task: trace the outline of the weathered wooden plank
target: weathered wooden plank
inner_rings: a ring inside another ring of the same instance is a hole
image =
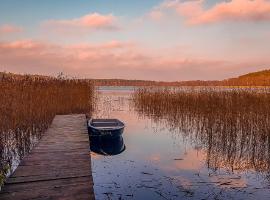
[[[22,160],[19,166],[6,182],[0,194],[0,199],[7,200],[14,199],[18,200],[35,199],[83,199],[94,199],[93,184],[91,169],[91,160],[89,152],[89,139],[86,128],[85,117],[84,115],[57,115],[52,124],[38,144],[31,152],[31,153]]]
[[[15,200],[20,199],[20,200],[39,199],[69,199],[75,199],[73,200],[79,199],[77,200],[86,199],[94,199],[93,190],[89,187],[89,183],[82,183],[84,184],[63,185],[62,185],[55,187],[53,186],[45,188],[36,188],[35,190],[13,191],[6,192],[2,194],[1,195],[1,199]],[[33,186],[28,186],[31,187]]]
[[[84,167],[78,169],[78,167],[69,167],[65,166],[60,169],[59,168],[57,165],[52,166],[48,166],[46,167],[50,167],[50,171],[49,171],[43,167],[45,166],[39,165],[35,165],[31,166],[23,166],[19,167],[24,169],[20,170],[19,171],[14,173],[12,177],[14,178],[21,177],[32,176],[45,175],[59,177],[64,177],[67,175],[73,174],[83,176],[91,175],[91,173],[88,167],[84,166]]]
[[[58,187],[66,185],[74,185],[84,183],[88,183],[89,185],[89,177],[87,176],[85,177],[75,177],[59,179],[52,179],[40,181],[36,181],[34,185],[32,182],[27,182],[23,184],[14,184],[13,187],[13,191],[32,190],[32,189],[45,188]],[[6,188],[3,188],[2,193],[8,193],[8,191],[6,191]]]
[[[55,174],[46,174],[42,175],[42,174],[34,176],[29,176],[17,177],[13,177],[8,180],[6,186],[4,187],[13,187],[12,183],[13,184],[23,184],[32,182],[34,185],[34,182],[42,181],[46,181],[58,179],[68,179],[80,177],[90,177],[91,179],[91,175],[86,175],[78,173],[74,174],[70,173],[65,173],[67,174],[61,175],[56,176]]]

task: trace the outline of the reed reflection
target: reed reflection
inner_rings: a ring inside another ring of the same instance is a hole
[[[165,125],[176,133],[181,133],[184,137],[188,137],[194,144],[194,146],[202,146],[205,150],[207,155],[206,162],[207,166],[214,170],[221,168],[225,168],[230,171],[239,170],[253,170],[264,173],[269,178],[270,170],[270,100],[269,89],[252,90],[244,89],[232,89],[228,90],[220,89],[201,88],[199,89],[180,90],[174,91],[165,89],[161,90],[141,89],[136,91],[134,95],[134,101],[135,107],[141,116],[149,117],[157,123],[161,123]]]

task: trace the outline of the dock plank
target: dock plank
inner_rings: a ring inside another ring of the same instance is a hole
[[[51,125],[37,145],[21,162],[19,166],[11,176],[7,180],[0,194],[0,200],[10,200],[12,199],[21,200],[35,199],[36,200],[43,199],[58,200],[94,199],[93,182],[91,168],[91,159],[89,151],[89,137],[88,137],[84,115],[57,115],[54,119]]]

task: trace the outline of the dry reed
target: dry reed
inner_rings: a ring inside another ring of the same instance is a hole
[[[212,169],[225,168],[232,170],[240,170],[253,169],[270,174],[270,90],[267,88],[256,89],[226,88],[183,88],[176,90],[171,90],[165,89],[161,90],[153,89],[141,89],[135,92],[134,97],[135,108],[144,116],[147,116],[158,122],[166,123],[168,127],[190,138],[196,145],[204,148],[207,154],[207,166]]]
[[[68,80],[61,78],[38,77],[32,76],[13,76],[2,74],[0,81],[0,157],[1,160],[0,165],[0,182],[3,182],[4,177],[10,173],[19,161],[32,147],[51,123],[56,114],[83,113],[89,113],[92,108],[92,101],[94,94],[94,88],[88,83],[82,80]]]

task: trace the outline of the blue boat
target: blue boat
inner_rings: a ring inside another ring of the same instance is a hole
[[[122,135],[118,137],[111,139],[105,139],[101,137],[91,137],[91,141],[90,148],[91,151],[101,155],[110,156],[117,155],[121,153],[126,149]]]
[[[88,132],[90,137],[100,137],[109,139],[116,138],[122,135],[125,127],[124,123],[117,119],[89,119],[88,122]]]

